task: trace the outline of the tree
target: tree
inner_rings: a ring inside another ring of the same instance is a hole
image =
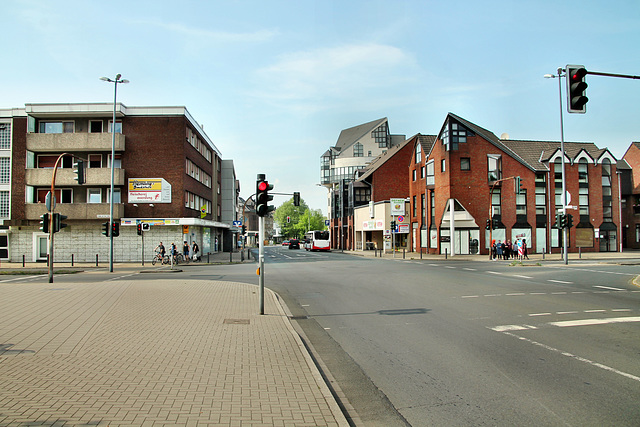
[[[293,198],[291,198],[276,209],[273,216],[281,231],[282,236],[286,238],[303,238],[305,234],[309,229],[314,230],[322,230],[325,228],[324,223],[324,218],[320,210],[310,210],[308,206],[302,198],[300,201],[300,206],[293,206]]]

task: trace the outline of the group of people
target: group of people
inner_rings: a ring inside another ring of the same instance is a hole
[[[185,259],[189,258],[191,252],[194,261],[200,259],[199,251],[199,247],[194,240],[191,247],[186,240],[184,241],[183,248],[183,255]],[[161,258],[165,257],[166,249],[161,241],[155,249],[156,252],[159,253]],[[174,257],[178,254],[177,250],[177,246],[172,242],[170,246],[170,254]]]
[[[500,259],[503,260],[508,260],[511,258],[520,260],[529,259],[526,239],[517,239],[515,243],[512,243],[509,239],[503,242],[500,240],[496,241],[496,239],[492,240],[491,250],[492,260]]]

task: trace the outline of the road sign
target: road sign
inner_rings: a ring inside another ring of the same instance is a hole
[[[142,226],[142,231],[149,231],[150,229],[150,224],[148,223],[143,223],[141,224]]]
[[[233,226],[240,227],[242,226],[242,221],[233,221]]]
[[[402,222],[404,221],[404,216],[400,215],[399,217],[398,215],[397,221],[401,223]]]
[[[330,224],[330,220],[325,220],[325,226],[329,226]]]

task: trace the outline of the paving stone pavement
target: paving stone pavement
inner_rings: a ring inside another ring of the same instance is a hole
[[[344,426],[348,425],[275,295],[265,289],[265,315],[258,315],[258,287],[251,285],[231,282],[168,279],[153,281],[118,280],[99,283],[0,283],[0,426],[42,425],[102,425],[119,426],[202,425],[247,426]]]

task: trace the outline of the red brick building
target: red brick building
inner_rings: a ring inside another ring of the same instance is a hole
[[[562,245],[562,234],[555,224],[555,214],[561,211],[562,187],[562,156],[559,142],[531,141],[518,141],[499,138],[489,131],[449,112],[429,154],[418,164],[415,158],[411,160],[410,177],[425,164],[425,189],[421,189],[419,182],[411,186],[411,222],[423,230],[413,246],[424,252],[459,254],[488,253],[490,240],[503,241],[526,240],[530,252],[559,252]],[[565,143],[565,168],[567,191],[572,199],[566,204],[575,206],[566,211],[574,216],[574,227],[569,230],[568,251],[619,251],[620,222],[619,191],[615,159],[607,149],[600,149],[591,143]],[[490,219],[497,221],[497,228],[488,231],[485,226]],[[522,191],[516,192],[516,176],[522,180]],[[426,204],[426,209],[422,206],[423,194]],[[422,220],[424,210],[427,224]]]

